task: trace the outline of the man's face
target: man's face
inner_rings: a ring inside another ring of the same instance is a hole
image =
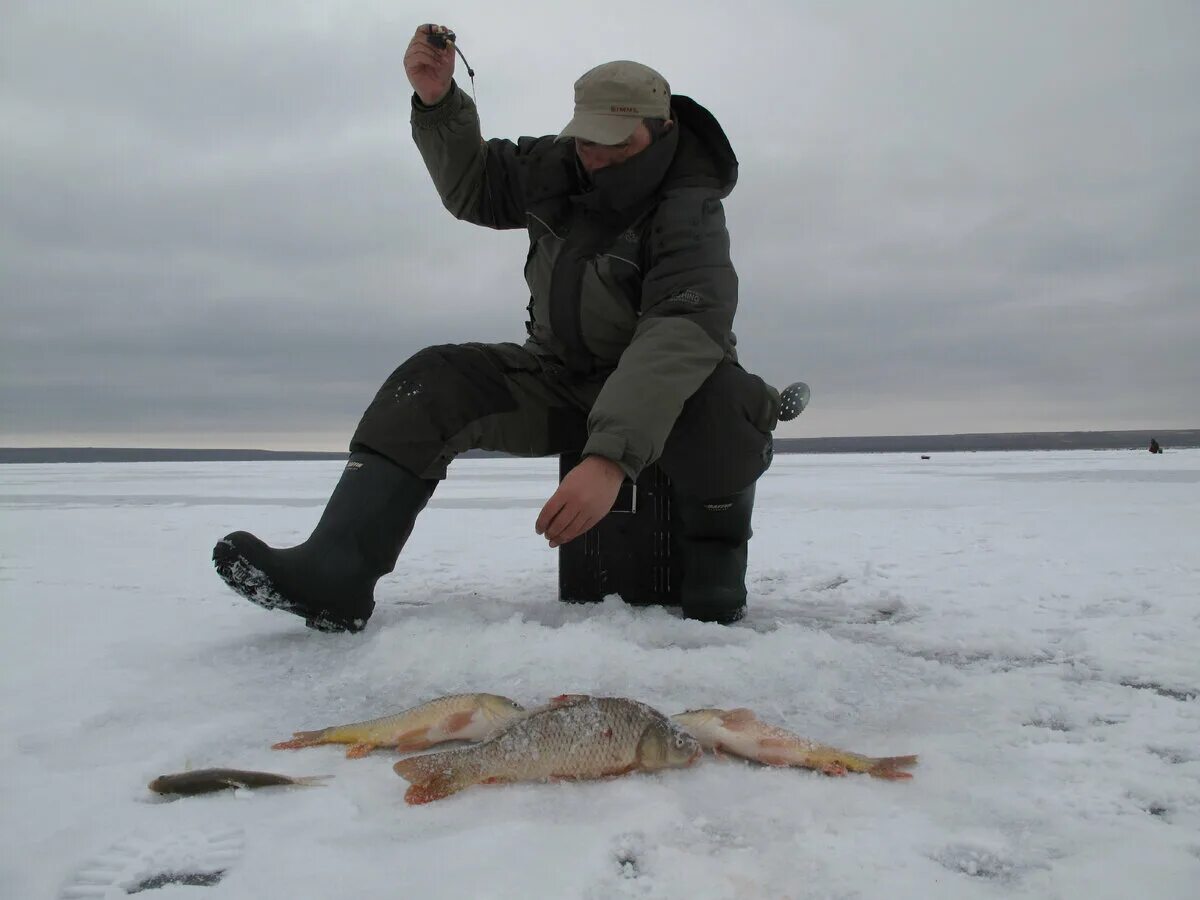
[[[586,172],[590,174],[604,168],[622,163],[648,147],[652,141],[651,133],[644,122],[640,122],[631,136],[622,143],[614,145],[597,144],[577,138],[575,140],[576,151],[581,164]]]

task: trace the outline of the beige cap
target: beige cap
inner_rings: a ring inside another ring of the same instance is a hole
[[[612,61],[598,66],[588,71],[574,83],[575,97],[574,116],[558,136],[559,140],[575,137],[600,144],[619,144],[629,137],[644,118],[670,119],[670,88],[663,76],[647,66],[631,61]]]

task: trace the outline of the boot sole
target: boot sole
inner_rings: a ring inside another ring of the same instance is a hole
[[[724,625],[731,625],[743,619],[748,608],[744,602],[735,604],[725,603],[718,603],[698,604],[693,602],[683,604],[681,611],[685,619]]]
[[[312,614],[307,610],[282,598],[267,574],[261,571],[242,556],[229,541],[221,540],[214,547],[212,557],[215,569],[224,582],[237,594],[255,605],[268,610],[279,610],[304,618],[306,627],[326,633],[361,632],[367,623],[363,618],[347,621],[332,618],[322,613]]]

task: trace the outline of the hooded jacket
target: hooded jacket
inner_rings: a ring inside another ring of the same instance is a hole
[[[588,439],[583,452],[616,460],[632,479],[658,458],[685,402],[723,360],[737,361],[732,323],[737,305],[737,278],[730,256],[722,201],[737,183],[737,160],[720,125],[708,111],[687,97],[675,95],[670,103],[675,126],[631,159],[588,176],[579,165],[572,140],[559,141],[553,136],[482,140],[475,103],[455,84],[436,106],[426,107],[414,96],[411,122],[414,139],[445,207],[459,219],[496,229],[527,229],[530,241],[524,272],[530,291],[527,348],[549,364],[562,366],[569,377],[604,381],[588,417]]]

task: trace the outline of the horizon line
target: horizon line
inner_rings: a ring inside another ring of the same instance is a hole
[[[805,442],[839,440],[910,440],[928,438],[990,438],[1020,436],[1107,435],[1162,435],[1200,433],[1200,427],[1188,428],[1081,429],[1026,431],[973,432],[936,432],[897,434],[851,434],[798,437],[775,437],[776,442]],[[275,449],[241,446],[203,447],[184,445],[73,444],[0,444],[0,451],[60,451],[64,450],[205,452],[310,453],[333,455],[348,454],[349,450],[319,450],[303,448]],[[511,455],[501,451],[473,450],[465,451]]]

